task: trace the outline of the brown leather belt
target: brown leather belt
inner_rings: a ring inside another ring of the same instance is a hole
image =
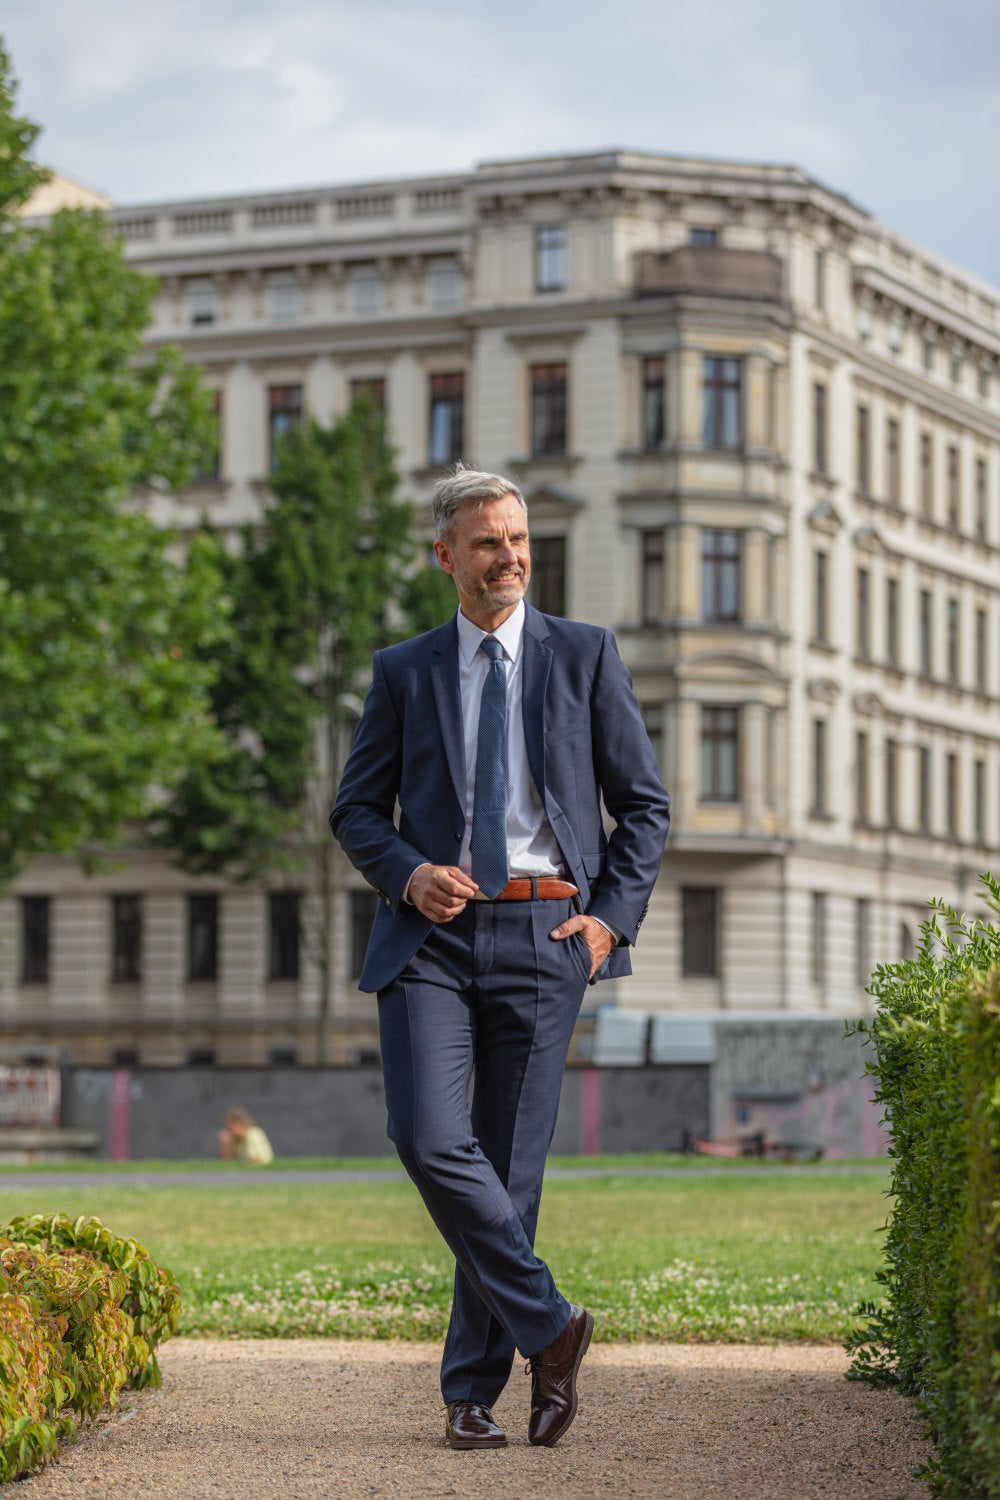
[[[554,877],[538,877],[536,878],[516,878],[509,881],[493,899],[495,901],[521,901],[567,899],[579,894],[577,887],[570,882]],[[474,899],[481,900],[491,899],[479,894]]]

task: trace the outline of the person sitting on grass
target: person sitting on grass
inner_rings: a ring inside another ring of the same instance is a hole
[[[264,1130],[254,1122],[248,1112],[240,1108],[233,1108],[226,1113],[224,1128],[218,1132],[218,1147],[220,1159],[235,1160],[254,1165],[268,1165],[274,1160],[273,1148]]]

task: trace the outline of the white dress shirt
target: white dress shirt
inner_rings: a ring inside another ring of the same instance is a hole
[[[492,632],[484,632],[459,611],[457,617],[461,699],[466,772],[465,801],[466,824],[458,861],[459,868],[471,875],[471,844],[480,703],[491,660],[479,647],[489,633],[501,644],[507,680],[507,719],[508,791],[506,824],[509,878],[565,875],[561,853],[528,766],[522,714],[523,691],[523,632],[525,612],[523,600],[508,618]],[[619,942],[622,934],[599,918],[594,918]],[[409,880],[402,898],[409,902]]]
[[[465,797],[466,826],[458,860],[459,868],[471,875],[471,842],[481,696],[490,668],[489,658],[479,647],[489,633],[501,644],[507,681],[507,757],[508,773],[506,822],[508,873],[511,878],[557,876],[564,872],[561,853],[529,771],[522,716],[523,680],[523,632],[525,609],[522,600],[508,618],[492,632],[485,632],[459,612],[457,617],[460,676],[466,774]]]

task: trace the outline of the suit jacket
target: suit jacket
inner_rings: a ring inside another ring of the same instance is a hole
[[[626,671],[609,630],[544,615],[526,605],[523,641],[523,719],[528,765],[570,877],[580,890],[584,909],[623,934],[596,977],[605,978],[631,973],[628,946],[634,944],[660,864],[669,824],[669,803]],[[466,775],[459,675],[458,632],[455,617],[437,629],[374,654],[371,686],[329,822],[349,859],[381,896],[359,984],[361,991],[382,990],[399,974],[425,940],[432,923],[401,897],[412,872],[421,863],[456,864],[464,832]],[[601,797],[616,826],[605,838]]]

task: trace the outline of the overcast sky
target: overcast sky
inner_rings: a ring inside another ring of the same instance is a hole
[[[124,203],[467,169],[483,158],[611,147],[797,163],[908,237],[1000,284],[1000,0],[574,0],[364,0],[0,0],[0,27],[21,84],[19,107],[44,127],[39,155],[49,164]]]

